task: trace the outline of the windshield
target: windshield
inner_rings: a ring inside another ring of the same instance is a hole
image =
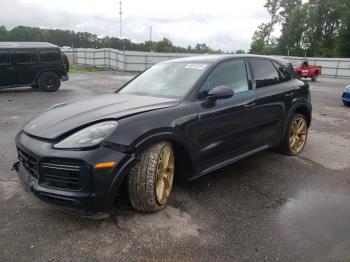
[[[119,91],[119,93],[134,94],[163,97],[182,98],[188,93],[193,85],[199,78],[207,68],[208,64],[204,63],[165,63],[163,64],[158,64],[150,68],[132,81]]]

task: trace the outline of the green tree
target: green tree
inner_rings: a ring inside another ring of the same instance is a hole
[[[236,50],[235,54],[245,54],[245,51],[241,49],[237,50]]]
[[[281,55],[285,55],[304,56],[306,47],[306,43],[304,42],[306,29],[307,29],[308,13],[308,6],[304,5],[300,5],[295,7],[291,13],[289,14],[288,21],[282,28],[281,36],[279,37],[277,47],[276,53]]]
[[[4,41],[8,40],[8,32],[5,26],[0,26],[0,41]]]

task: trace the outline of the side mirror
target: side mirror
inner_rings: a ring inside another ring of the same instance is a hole
[[[211,107],[215,105],[215,101],[219,99],[226,99],[232,97],[234,94],[233,90],[230,87],[222,85],[223,86],[217,86],[213,88],[208,92],[206,101],[204,102],[204,106],[207,107]]]

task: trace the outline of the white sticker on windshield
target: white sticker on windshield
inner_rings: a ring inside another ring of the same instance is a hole
[[[194,69],[203,70],[207,65],[205,64],[189,64],[184,67],[190,69]]]

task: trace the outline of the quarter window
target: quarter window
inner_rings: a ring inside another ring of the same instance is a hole
[[[11,64],[11,59],[10,52],[8,51],[0,51],[0,65],[7,65]]]
[[[271,61],[264,59],[249,59],[253,71],[256,83],[256,88],[260,88],[277,84],[280,82],[280,77],[275,67],[274,66]]]
[[[290,74],[285,67],[279,64],[280,63],[273,62],[273,63],[277,69],[280,75],[280,82],[285,82],[291,80],[291,76]]]
[[[246,69],[244,60],[232,60],[218,65],[210,74],[204,83],[201,87],[199,97],[201,99],[206,97],[210,89],[215,88],[213,87],[224,85],[230,87],[235,92],[233,93],[238,93],[246,91],[249,89],[248,84]]]
[[[17,64],[27,64],[36,63],[37,60],[36,53],[35,51],[17,51],[16,54]]]
[[[39,52],[40,56],[40,61],[43,62],[55,62],[59,60],[59,54],[58,52],[54,50],[49,50],[51,51],[41,51]]]

